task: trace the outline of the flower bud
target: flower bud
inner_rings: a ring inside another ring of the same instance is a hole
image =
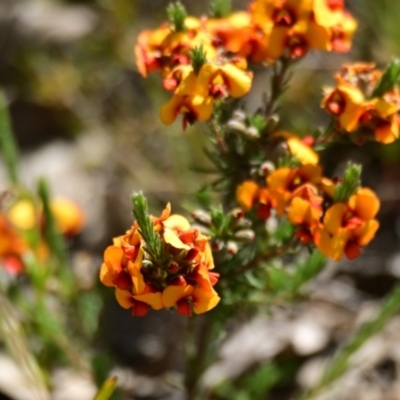
[[[244,123],[240,121],[233,119],[232,119],[228,121],[227,126],[227,127],[230,131],[238,133],[243,134],[246,132],[246,127]]]
[[[207,226],[211,226],[211,221],[212,223],[211,216],[208,212],[207,212],[203,210],[199,209],[192,212],[191,215],[196,221]]]
[[[232,115],[232,117],[233,119],[238,121],[243,122],[245,121],[247,117],[245,112],[244,111],[239,109],[240,110],[235,110]]]
[[[255,237],[255,234],[253,230],[249,229],[244,229],[246,230],[241,230],[235,233],[235,238],[246,241],[253,241]]]
[[[232,241],[228,241],[226,244],[226,248],[229,253],[233,255],[237,254],[238,250],[238,246],[236,242]]]
[[[252,140],[256,140],[256,139],[260,138],[260,134],[258,129],[256,127],[252,126],[249,126],[244,133],[244,136],[249,139]]]

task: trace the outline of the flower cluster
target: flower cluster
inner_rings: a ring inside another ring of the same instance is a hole
[[[357,26],[356,22],[350,14],[344,10],[344,0],[255,0],[250,7],[251,22],[263,32],[265,39],[265,60],[277,60],[287,51],[290,58],[296,58],[304,56],[310,50],[345,52],[349,51],[353,34]]]
[[[323,176],[321,166],[310,163],[305,163],[297,167],[281,167],[274,170],[265,170],[264,182],[257,182],[249,179],[238,186],[236,192],[236,197],[239,204],[246,212],[254,210],[258,218],[267,219],[271,216],[272,209],[279,217],[286,216],[289,222],[296,227],[295,237],[303,244],[313,243],[325,255],[335,260],[340,260],[345,254],[350,260],[355,258],[361,253],[361,248],[369,243],[373,238],[379,226],[378,222],[374,219],[379,209],[380,203],[376,195],[369,189],[359,187],[357,177],[346,177],[342,180],[333,181]]]
[[[271,63],[282,57],[296,58],[304,56],[309,50],[340,51],[348,51],[356,24],[355,20],[345,11],[343,1],[321,0],[255,0],[250,6],[248,11],[240,11],[222,18],[196,18],[187,16],[183,7],[179,2],[169,7],[171,24],[165,24],[153,31],[147,30],[140,34],[135,49],[136,61],[140,73],[144,76],[153,71],[161,71],[164,89],[173,92],[173,97],[161,110],[161,119],[166,124],[171,124],[179,113],[184,115],[184,126],[197,120],[206,121],[211,117],[215,101],[229,97],[243,97],[250,89],[253,75],[246,70],[248,62],[263,63]]]
[[[206,312],[216,306],[220,299],[213,287],[217,282],[219,275],[210,271],[214,268],[213,258],[207,237],[201,234],[199,230],[192,228],[187,220],[182,215],[170,215],[171,209],[169,203],[159,218],[150,217],[154,244],[150,243],[144,239],[146,228],[135,221],[131,229],[124,235],[114,239],[114,244],[106,249],[104,255],[104,262],[101,267],[100,278],[104,285],[116,288],[116,297],[119,304],[126,309],[132,308],[133,315],[142,316],[147,314],[149,306],[156,310],[175,307],[179,315],[191,315],[192,310],[198,314]],[[155,251],[152,247],[159,248]]]
[[[0,213],[0,264],[2,264],[6,271],[12,274],[18,274],[23,272],[23,255],[29,251],[33,251],[39,260],[47,260],[49,253],[48,245],[42,236],[33,247],[26,238],[25,233],[31,231],[37,227],[42,228],[46,222],[42,210],[38,210],[31,199],[20,199],[15,202],[4,212]],[[56,227],[61,234],[67,236],[75,236],[80,232],[83,226],[84,217],[81,209],[73,202],[64,198],[57,198],[50,202],[51,211],[55,219]]]
[[[5,214],[0,214],[0,263],[5,270],[11,274],[19,274],[23,269],[22,256],[27,249],[27,244],[22,238],[11,224]]]
[[[399,138],[399,126],[400,94],[398,86],[391,87],[381,93],[377,90],[382,80],[383,72],[375,68],[374,64],[357,63],[343,66],[342,70],[335,76],[337,86],[333,88],[326,88],[322,106],[328,112],[335,117],[338,128],[352,135],[356,142],[362,144],[365,140],[370,138],[385,144],[390,143]],[[363,127],[360,133],[355,132]]]

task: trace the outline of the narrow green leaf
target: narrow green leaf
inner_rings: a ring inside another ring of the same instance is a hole
[[[164,253],[163,244],[160,237],[154,230],[154,226],[149,216],[148,209],[148,205],[147,200],[141,192],[132,194],[133,214],[139,226],[139,232],[143,238],[146,244],[146,252],[152,257],[155,262],[160,263],[164,260]]]
[[[33,399],[50,399],[50,395],[46,386],[45,376],[32,352],[29,348],[28,341],[22,326],[16,315],[17,313],[12,303],[8,300],[7,295],[0,286],[0,337],[5,344],[10,354],[18,365],[29,383]]]
[[[400,59],[396,58],[389,63],[380,80],[377,84],[372,94],[372,97],[380,97],[389,92],[393,89],[395,85],[399,83],[400,73]]]
[[[44,179],[40,179],[38,185],[38,192],[42,202],[45,221],[45,237],[52,252],[56,256],[61,266],[67,266],[67,255],[65,247],[64,241],[61,235],[57,230],[55,220],[50,207],[50,198],[48,186]]]
[[[167,8],[167,13],[169,21],[170,21],[174,28],[176,32],[181,32],[186,30],[185,23],[185,21],[187,14],[185,7],[178,1],[179,2],[169,4]]]
[[[19,180],[18,177],[18,153],[17,148],[14,137],[12,132],[10,120],[7,108],[6,100],[4,95],[0,90],[0,148],[4,158],[8,172],[9,178],[13,184],[17,184]]]
[[[342,182],[337,185],[335,189],[333,198],[335,202],[347,202],[350,197],[355,193],[360,186],[361,182],[361,170],[362,170],[361,166],[353,163],[348,163]]]
[[[117,382],[117,378],[116,377],[112,377],[112,378],[107,379],[103,384],[99,391],[96,395],[93,400],[107,400],[111,397],[115,390]]]
[[[210,16],[214,18],[223,18],[230,14],[232,10],[232,7],[231,0],[212,0],[211,4],[210,5]]]

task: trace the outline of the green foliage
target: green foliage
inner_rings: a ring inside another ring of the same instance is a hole
[[[17,184],[19,180],[18,175],[18,153],[14,137],[12,132],[11,127],[6,101],[4,94],[0,90],[0,148],[4,158],[6,165],[10,182],[14,184]]]
[[[210,6],[210,16],[214,18],[221,18],[225,17],[231,13],[232,7],[231,0],[212,0]]]
[[[63,238],[57,229],[55,220],[50,207],[50,198],[48,185],[44,179],[40,179],[38,185],[38,193],[43,205],[43,211],[45,222],[44,231],[45,237],[53,254],[55,255],[58,261],[64,268],[67,264],[68,259]]]
[[[252,116],[249,116],[249,121],[251,126],[255,127],[259,132],[263,132],[267,125],[267,123],[266,118],[259,114],[256,114]]]
[[[187,13],[185,7],[178,1],[179,2],[169,4],[167,8],[167,12],[168,18],[171,23],[173,26],[175,31],[178,32],[184,31],[186,30],[185,23],[185,19],[187,15]]]
[[[88,291],[83,293],[79,296],[77,300],[78,304],[78,310],[80,318],[82,322],[82,327],[84,332],[87,337],[91,337],[95,334],[98,327],[98,320],[102,304],[102,302],[98,292],[96,291]]]
[[[273,297],[284,298],[292,298],[296,295],[303,285],[315,277],[324,267],[326,263],[326,257],[322,255],[323,254],[316,250],[304,261],[298,262],[291,271],[279,266],[268,268],[268,284]]]
[[[115,377],[111,377],[113,378],[110,378],[105,381],[93,400],[109,400],[113,394],[115,390],[117,382],[117,378]]]
[[[361,178],[360,180],[362,168],[360,165],[349,163],[346,168],[342,182],[338,183],[335,189],[334,195],[333,199],[335,203],[338,202],[347,202],[350,197],[355,193],[360,186]]]
[[[190,53],[191,62],[193,67],[194,73],[197,74],[199,73],[202,67],[207,61],[207,59],[206,54],[203,48],[203,45],[198,46],[200,47],[195,47]]]
[[[154,262],[158,263],[162,263],[164,258],[164,251],[162,241],[159,235],[155,232],[153,224],[149,216],[148,211],[148,204],[146,199],[142,193],[134,193],[132,196],[133,213],[139,226],[139,232],[144,240],[146,244],[146,252],[153,258]]]
[[[16,311],[8,299],[6,293],[3,292],[3,289],[0,285],[0,341],[3,341],[24,375],[28,383],[32,394],[35,393],[43,398],[49,398],[49,394],[46,385],[45,376],[38,363],[36,358],[29,348],[28,341],[22,326],[16,315]]]
[[[400,59],[394,58],[388,65],[382,76],[380,80],[377,84],[373,92],[371,97],[380,97],[389,92],[399,83],[400,73]]]

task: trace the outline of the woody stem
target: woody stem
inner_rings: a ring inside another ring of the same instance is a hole
[[[270,91],[268,100],[265,105],[265,116],[268,117],[275,112],[276,104],[280,97],[284,92],[286,88],[288,81],[287,73],[292,65],[293,61],[289,59],[282,59],[272,66],[272,76],[270,82]]]

